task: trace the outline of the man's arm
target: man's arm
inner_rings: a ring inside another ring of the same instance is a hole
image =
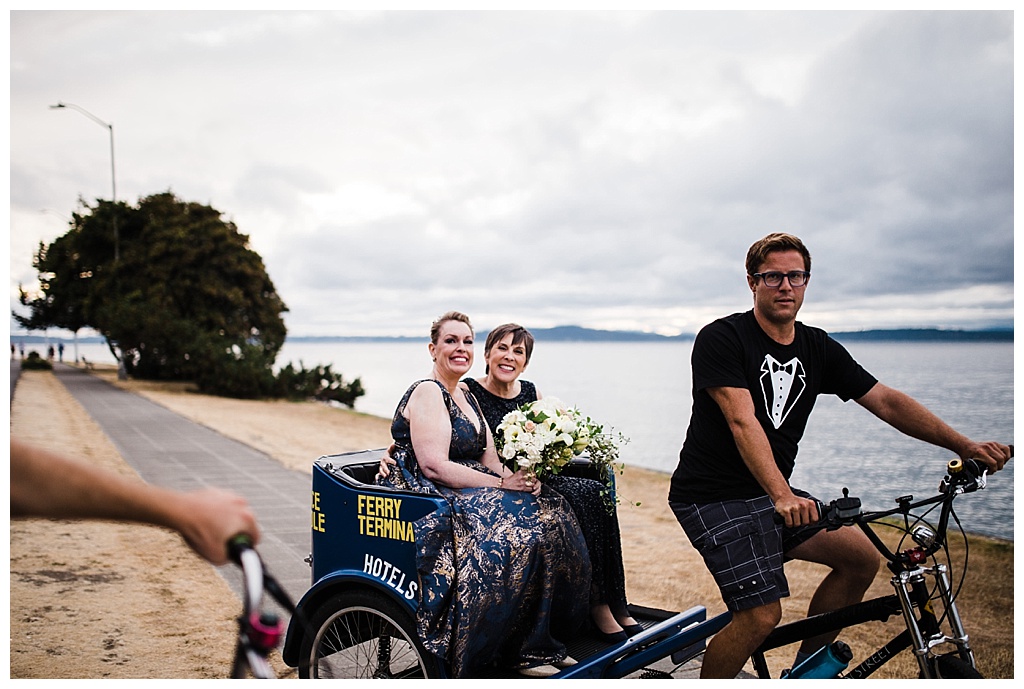
[[[1012,456],[1009,446],[994,441],[976,442],[958,432],[909,395],[877,382],[868,392],[856,401],[873,414],[904,434],[954,452],[963,459],[974,458],[984,463],[991,473],[1000,470]]]
[[[768,438],[756,417],[753,401],[748,390],[729,387],[708,388],[708,392],[720,407],[730,428],[740,454],[751,473],[773,501],[777,513],[781,515],[788,526],[798,526],[812,523],[818,519],[817,508],[813,501],[796,496],[777,467]]]
[[[199,555],[216,565],[225,564],[228,560],[226,544],[234,535],[248,534],[256,544],[260,535],[256,520],[244,499],[232,493],[216,489],[184,493],[158,487],[12,439],[10,457],[10,509],[12,518],[29,517],[64,519],[93,519],[145,523],[171,528],[179,533]]]

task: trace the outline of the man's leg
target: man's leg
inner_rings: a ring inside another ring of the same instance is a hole
[[[731,622],[713,637],[706,647],[700,674],[701,679],[733,679],[738,675],[751,655],[778,624],[781,618],[781,603],[777,601],[757,607],[733,612]]]
[[[875,577],[880,565],[880,555],[862,532],[852,527],[845,527],[834,531],[821,531],[786,553],[790,558],[826,565],[832,570],[819,585],[812,598],[808,610],[808,616],[819,614],[860,602]],[[838,636],[838,631],[805,640],[801,645],[799,652],[809,654],[831,642]]]

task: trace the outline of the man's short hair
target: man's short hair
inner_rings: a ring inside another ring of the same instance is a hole
[[[798,251],[803,257],[805,266],[804,271],[811,272],[811,255],[801,240],[794,235],[782,233],[772,233],[757,241],[749,248],[746,258],[746,270],[748,275],[754,275],[767,259],[770,253],[785,251]]]

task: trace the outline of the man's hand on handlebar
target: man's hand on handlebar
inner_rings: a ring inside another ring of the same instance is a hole
[[[1003,444],[993,441],[974,443],[959,456],[964,459],[974,459],[984,464],[990,474],[1002,469],[1013,456],[1013,446]]]
[[[815,524],[820,518],[818,505],[816,501],[791,494],[775,501],[775,510],[786,526],[790,528]]]

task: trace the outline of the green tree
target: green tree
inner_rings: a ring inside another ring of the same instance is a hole
[[[33,296],[21,291],[21,303],[30,309],[30,316],[15,315],[22,325],[34,329],[57,327],[75,330],[88,325],[103,334],[128,373],[141,378],[182,380],[196,378],[202,367],[251,355],[253,364],[269,372],[287,332],[281,315],[286,309],[266,271],[261,257],[248,247],[248,238],[211,206],[182,201],[168,192],[141,199],[136,207],[103,201],[74,214],[70,230],[47,247],[41,245],[33,264],[39,275],[41,293]],[[119,260],[115,260],[113,217],[117,214]]]

